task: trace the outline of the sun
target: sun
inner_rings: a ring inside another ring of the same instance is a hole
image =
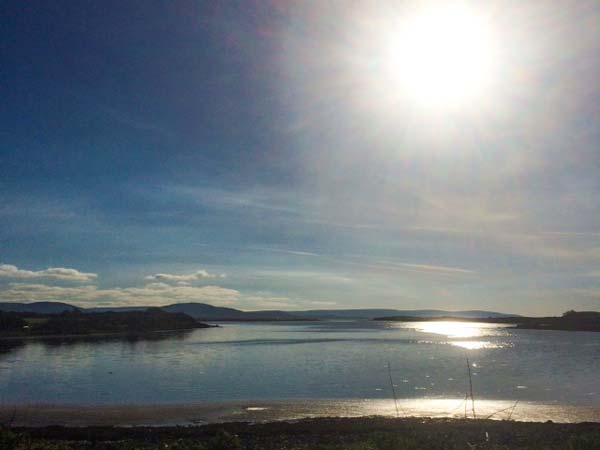
[[[389,34],[382,57],[383,76],[390,89],[398,90],[422,104],[429,106],[453,106],[473,101],[483,94],[491,82],[493,73],[494,52],[490,27],[482,17],[467,9],[458,7],[438,7],[416,13],[400,21]]]

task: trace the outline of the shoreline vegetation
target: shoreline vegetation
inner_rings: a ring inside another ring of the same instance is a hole
[[[284,422],[254,423],[233,422],[222,424],[182,427],[80,427],[0,428],[0,447],[9,450],[35,449],[40,450],[108,449],[117,450],[156,450],[165,448],[179,450],[358,450],[462,450],[467,449],[492,450],[600,450],[600,423],[565,424],[532,422],[498,421],[479,419],[449,419],[364,417],[360,418],[336,418],[306,419]]]
[[[507,317],[467,318],[454,316],[432,317],[423,317],[401,316],[378,317],[373,320],[377,321],[410,322],[436,322],[441,321],[466,322],[500,324],[513,325],[515,329],[521,329],[551,330],[570,331],[581,331],[600,332],[600,312],[583,312],[569,311],[558,317],[525,317],[521,316]]]

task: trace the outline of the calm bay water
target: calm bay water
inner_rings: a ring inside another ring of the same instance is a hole
[[[398,399],[464,399],[468,383],[466,357],[470,360],[475,394],[478,400],[524,401],[600,408],[600,333],[518,330],[488,324],[341,322],[316,322],[312,323],[226,324],[219,328],[197,330],[180,336],[166,336],[158,340],[126,341],[122,340],[55,342],[31,342],[0,353],[0,404],[159,404],[215,402],[238,400],[327,399],[390,399],[392,395],[387,366],[389,360]]]

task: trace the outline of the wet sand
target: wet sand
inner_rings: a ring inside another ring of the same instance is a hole
[[[0,405],[0,419],[3,423],[11,419],[14,426],[39,427],[58,425],[74,427],[95,426],[155,426],[200,425],[233,422],[255,422],[259,423],[296,420],[306,418],[338,417],[343,418],[375,416],[396,417],[396,408],[393,400],[366,399],[362,400],[307,400],[256,401],[233,401],[229,402],[149,405],[5,405]],[[483,419],[511,420],[529,422],[544,422],[549,420],[560,423],[600,422],[600,408],[568,406],[525,402],[478,400],[475,404],[476,418]],[[464,399],[409,399],[398,401],[398,417],[465,418]],[[466,410],[466,415],[472,419],[472,404],[468,402]]]

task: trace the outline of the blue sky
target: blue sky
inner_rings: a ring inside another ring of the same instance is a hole
[[[473,2],[495,30],[494,81],[480,99],[451,108],[425,108],[399,93],[383,76],[369,46],[413,2],[234,1],[3,2],[0,128],[0,301],[60,300],[85,306],[168,303],[198,301],[247,309],[301,309],[367,307],[482,309],[535,314],[559,313],[567,309],[600,309],[600,32],[600,6],[596,1]]]

